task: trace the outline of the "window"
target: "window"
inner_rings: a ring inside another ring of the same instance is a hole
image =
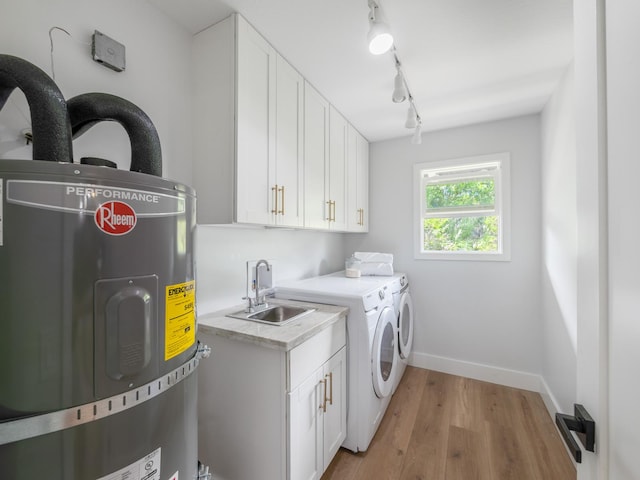
[[[467,260],[510,260],[510,188],[509,181],[510,160],[508,152],[467,158],[418,164],[414,165],[415,193],[416,202],[415,213],[415,259]]]

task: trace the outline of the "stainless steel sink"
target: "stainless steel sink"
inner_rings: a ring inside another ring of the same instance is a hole
[[[316,310],[312,308],[306,308],[289,305],[274,305],[255,312],[249,312],[241,311],[226,315],[230,317],[236,318],[280,326],[295,320]]]

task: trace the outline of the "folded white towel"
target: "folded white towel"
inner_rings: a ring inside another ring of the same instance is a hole
[[[393,264],[393,254],[388,253],[366,252],[355,252],[354,255],[356,258],[362,262],[384,263]]]
[[[362,276],[392,276],[394,272],[393,269],[393,265],[389,263],[379,262],[362,262],[359,268]]]

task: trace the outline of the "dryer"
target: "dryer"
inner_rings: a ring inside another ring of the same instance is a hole
[[[279,298],[345,306],[350,309],[347,319],[347,353],[348,357],[347,394],[347,434],[342,446],[355,452],[366,451],[388,406],[394,387],[398,367],[397,342],[397,317],[388,283],[384,285],[361,278],[346,278],[344,272],[337,272],[333,274],[277,284],[275,295]]]
[[[398,365],[397,375],[394,379],[393,392],[395,392],[407,366],[412,349],[414,332],[414,321],[413,304],[409,289],[409,282],[407,276],[402,273],[396,273],[393,277],[393,281],[390,285],[397,321],[396,362]]]

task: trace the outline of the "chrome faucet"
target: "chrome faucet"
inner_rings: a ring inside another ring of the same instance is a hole
[[[265,264],[267,271],[270,271],[270,265],[266,260],[262,259],[257,262],[255,267],[256,271],[255,277],[255,296],[254,307],[260,307],[264,305],[266,308],[265,295],[260,295],[260,283],[259,276],[260,266]]]

